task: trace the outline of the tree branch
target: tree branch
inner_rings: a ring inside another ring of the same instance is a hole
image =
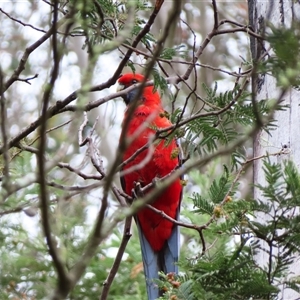
[[[124,253],[128,242],[131,237],[130,226],[131,228],[132,217],[127,217],[125,221],[124,227],[123,236],[120,246],[112,267],[104,283],[103,284],[103,289],[101,294],[99,300],[106,300],[109,292],[110,287],[116,275],[118,270]]]
[[[30,55],[35,50],[46,41],[54,34],[56,33],[56,29],[63,25],[68,19],[71,16],[67,15],[64,17],[56,23],[52,25],[50,29],[38,40],[30,46],[26,48],[20,61],[18,66],[14,71],[13,75],[5,82],[3,92],[5,92],[13,83],[19,79],[19,76],[25,68],[25,66]]]
[[[9,158],[7,130],[7,117],[6,100],[3,92],[4,88],[3,79],[3,75],[1,67],[0,68],[0,119],[1,117],[0,124],[1,135],[2,139],[1,142],[3,145],[4,152],[3,159],[4,166],[3,169],[3,181],[2,179],[3,184],[2,184],[7,193],[10,189],[10,177],[9,162]]]
[[[57,19],[58,11],[57,9],[58,3],[56,0],[53,15],[53,25],[50,31],[53,36],[52,42],[54,63],[49,84],[46,85],[42,100],[42,112],[41,117],[42,119],[40,131],[40,137],[39,150],[37,156],[37,167],[38,165],[37,175],[40,186],[40,201],[42,225],[46,239],[48,248],[58,275],[58,282],[57,284],[59,295],[54,295],[52,299],[60,299],[64,293],[68,287],[70,281],[67,274],[64,263],[58,252],[55,240],[53,239],[51,230],[49,213],[48,209],[49,201],[49,197],[47,187],[45,162],[46,140],[47,114],[50,99],[59,71],[59,67],[61,56],[59,52],[57,41],[57,33],[56,31],[59,25]],[[19,66],[17,70],[21,70],[23,65]],[[27,54],[31,53],[26,50]],[[47,39],[48,35],[46,35]]]

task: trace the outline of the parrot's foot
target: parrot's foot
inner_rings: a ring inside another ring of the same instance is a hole
[[[134,182],[134,188],[132,190],[132,194],[134,199],[141,198],[144,196],[144,195],[141,184],[140,182]]]

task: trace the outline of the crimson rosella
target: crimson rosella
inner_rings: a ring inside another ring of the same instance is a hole
[[[144,208],[139,211],[135,217],[139,233],[148,297],[149,300],[157,299],[162,293],[153,280],[159,278],[158,272],[162,271],[165,273],[178,273],[177,263],[179,254],[179,227],[170,221],[148,208]],[[172,124],[165,115],[161,102],[160,96],[153,86],[145,86],[140,97],[136,99],[138,88],[132,90],[123,97],[127,106],[123,122],[123,129],[121,134],[121,138],[132,138],[131,142],[123,154],[122,161],[124,161],[131,157],[135,152],[149,142],[155,133],[156,128],[160,129],[170,127]],[[122,171],[132,170],[121,178],[122,187],[126,193],[130,195],[137,181],[142,187],[154,181],[154,179],[164,177],[179,166],[180,160],[178,156],[179,150],[175,139],[168,143],[163,139],[158,141],[154,141],[151,154],[151,146],[141,152],[132,160],[124,166]],[[151,205],[174,219],[178,220],[182,191],[182,186],[179,178],[166,189],[155,200]],[[130,73],[121,76],[118,81],[119,89],[124,89],[130,86],[145,80],[143,75]],[[132,114],[129,114],[130,106],[134,100],[138,101]],[[149,160],[149,153],[151,156]]]

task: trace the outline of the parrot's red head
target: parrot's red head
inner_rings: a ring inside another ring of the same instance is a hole
[[[135,84],[143,82],[143,81],[145,77],[143,75],[139,74],[127,73],[128,74],[121,75],[119,79],[118,78],[118,83],[119,87],[118,88],[119,91],[127,88]],[[148,87],[144,87],[143,94],[142,92],[141,100],[143,100],[145,105],[149,106],[154,105],[160,105],[160,99],[159,95],[156,90],[155,92],[153,86],[146,86]],[[134,89],[132,90],[122,97],[127,106],[129,104],[136,98],[136,95],[138,91],[138,89]]]

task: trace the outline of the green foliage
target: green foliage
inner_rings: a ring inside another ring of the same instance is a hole
[[[266,184],[257,186],[264,200],[260,199],[231,199],[222,204],[220,215],[214,214],[218,221],[207,228],[203,231],[204,237],[213,235],[215,239],[213,248],[208,250],[204,254],[200,254],[189,260],[183,260],[180,267],[186,271],[185,276],[179,276],[176,280],[182,283],[178,289],[169,285],[169,294],[175,295],[180,299],[200,300],[205,299],[277,299],[280,289],[279,283],[285,278],[284,284],[296,291],[300,291],[300,284],[298,278],[288,277],[293,256],[298,254],[300,250],[300,218],[294,209],[300,205],[300,174],[295,165],[290,161],[286,161],[283,165],[271,163],[269,159],[264,160],[264,168]],[[206,214],[212,217],[214,204],[220,203],[224,194],[224,190],[228,191],[229,185],[233,183],[225,167],[224,173],[219,180],[214,180],[208,192],[209,198],[195,194],[193,200],[197,209],[192,212],[201,215]],[[257,261],[256,253],[263,248],[266,256],[263,262]],[[258,222],[256,217],[260,214],[268,215],[264,223]],[[225,243],[219,240],[222,236],[226,236]],[[222,197],[221,194],[222,188],[224,188]],[[162,299],[169,299],[167,296]]]
[[[141,30],[145,22],[143,18],[139,16],[141,12],[149,10],[148,2],[144,0],[139,0],[131,2],[121,0],[117,1],[107,0],[97,0],[97,4],[93,1],[86,1],[85,3],[75,0],[70,1],[72,7],[75,3],[75,7],[78,12],[78,16],[77,21],[80,25],[76,27],[72,30],[72,34],[85,36],[86,40],[83,48],[88,47],[89,51],[92,46],[103,43],[108,40],[109,41],[115,37],[124,29],[124,25],[129,17],[128,14],[132,14],[131,7],[134,6],[134,12],[135,16],[134,21],[134,25],[132,29],[132,35],[125,41],[130,44],[132,40]],[[142,38],[142,43],[149,46],[150,42],[154,42],[157,40],[149,33]]]
[[[37,299],[42,299],[52,291],[57,279],[55,273],[52,262],[45,245],[42,232],[38,232],[38,236],[30,237],[28,231],[23,229],[21,225],[13,226],[2,221],[0,227],[5,228],[9,227],[10,231],[0,230],[0,237],[1,245],[0,249],[1,259],[1,280],[0,299],[7,299],[13,295],[17,297],[23,293],[29,295]],[[115,299],[136,300],[145,299],[144,277],[141,271],[141,258],[138,240],[136,231],[127,248],[117,276],[110,290],[109,299]],[[121,237],[118,228],[113,233],[113,239],[109,242],[103,244],[89,265],[84,276],[79,282],[71,294],[69,299],[85,300],[98,298],[103,286],[102,286],[113,263],[114,257],[111,253],[119,247]],[[76,227],[68,222],[61,228],[60,239],[63,243],[61,251],[65,253],[64,257],[69,268],[73,266],[75,257],[76,259],[83,253],[84,247],[82,236],[83,232],[87,230],[84,226],[80,225],[78,218]],[[61,223],[62,220],[55,219],[57,223]],[[70,216],[62,219],[69,220]]]
[[[223,176],[221,176],[219,180],[213,180],[208,192],[208,198],[204,197],[204,196],[197,193],[194,193],[193,197],[190,199],[192,199],[194,203],[194,207],[198,209],[194,210],[195,213],[209,214],[207,215],[212,216],[214,213],[214,209],[216,204],[220,204],[224,199],[231,184],[229,180],[229,173],[227,168],[224,164],[224,172]]]
[[[288,106],[280,104],[275,104],[274,100],[270,99],[264,99],[258,102],[254,105],[248,92],[244,91],[239,95],[239,86],[224,93],[217,93],[217,82],[212,89],[203,84],[206,95],[205,101],[208,105],[203,108],[199,114],[199,117],[194,119],[185,126],[184,151],[187,156],[204,155],[218,150],[220,146],[225,146],[246,136],[251,128],[257,124],[257,117],[259,113],[260,119],[270,115],[275,110],[285,110]],[[231,169],[237,169],[242,161],[244,161],[244,148],[240,147],[235,149],[232,153],[231,158]],[[271,117],[269,121],[262,129],[269,133],[277,127],[276,121]],[[172,118],[176,120],[176,116],[181,116],[177,110]],[[214,113],[219,109],[219,113]]]
[[[277,244],[284,248],[285,252],[291,255],[300,251],[300,246],[299,233],[300,227],[299,223],[300,217],[295,211],[295,207],[298,207],[300,203],[300,180],[299,173],[295,165],[290,161],[286,162],[285,161],[283,171],[280,165],[272,164],[268,161],[265,161],[264,165],[264,169],[266,176],[267,186],[258,185],[258,188],[262,191],[262,195],[268,199],[268,213],[270,220],[263,225],[255,223],[255,228],[262,229],[266,239],[271,239],[272,243]],[[279,229],[280,229],[285,230],[281,234]],[[259,204],[263,201],[259,199]]]
[[[271,72],[273,76],[277,79],[279,85],[285,88],[292,86],[297,89],[299,89],[300,81],[300,75],[299,71],[300,63],[299,64],[300,58],[299,54],[300,44],[300,29],[299,22],[293,22],[292,26],[289,28],[282,27],[278,28],[271,26],[272,33],[267,36],[267,40],[273,48],[276,55],[271,56],[261,64],[261,70],[264,72]]]
[[[204,85],[203,86],[206,93],[206,97],[205,99],[212,107],[205,108],[204,111],[208,113],[214,111],[216,107],[221,108],[228,106],[230,108],[219,114],[204,114],[198,118],[187,124],[186,128],[187,152],[191,155],[196,151],[200,154],[211,152],[215,150],[221,145],[226,145],[235,139],[243,134],[237,130],[237,125],[243,125],[242,129],[244,133],[246,128],[255,122],[253,112],[253,108],[250,101],[247,98],[249,93],[243,93],[239,99],[238,103],[234,104],[233,101],[235,90],[217,94],[217,84],[215,84],[214,88],[210,88]]]
[[[186,57],[187,53],[187,51],[185,49],[185,45],[179,45],[172,48],[164,48],[160,55],[160,58],[165,59],[172,60],[175,56],[178,57]]]
[[[154,80],[154,88],[157,89],[159,88],[161,91],[162,92],[168,88],[168,85],[166,81],[163,76],[160,75],[159,71],[155,68],[153,68],[152,72]]]
[[[267,279],[258,267],[254,268],[255,262],[251,260],[251,249],[245,246],[238,248],[234,251],[219,249],[215,254],[209,257],[205,256],[192,262],[190,262],[189,267],[193,275],[190,280],[193,292],[191,299],[248,299],[252,297],[266,299],[270,294],[278,292],[278,290],[267,282]]]

